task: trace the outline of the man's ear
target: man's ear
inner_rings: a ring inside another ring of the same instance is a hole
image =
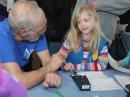
[[[28,32],[26,28],[21,28],[20,30],[20,34],[23,38],[24,37],[28,34]]]

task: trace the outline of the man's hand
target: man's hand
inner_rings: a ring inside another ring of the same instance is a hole
[[[52,86],[56,87],[59,87],[61,83],[61,79],[60,78],[57,74],[53,73],[48,73],[47,75],[46,73],[45,79],[42,84],[43,84],[44,87],[54,87]]]
[[[97,0],[93,0],[90,2],[90,6],[94,9],[97,9],[98,4],[97,6]]]

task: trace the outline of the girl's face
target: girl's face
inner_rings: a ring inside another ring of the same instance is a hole
[[[77,21],[78,29],[84,34],[90,34],[91,30],[92,32],[93,27],[93,23],[92,16],[89,15],[88,12],[84,11],[82,12],[81,12],[80,16],[79,16]]]

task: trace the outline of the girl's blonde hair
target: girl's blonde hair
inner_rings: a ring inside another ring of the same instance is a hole
[[[99,23],[99,19],[95,9],[94,9],[89,5],[85,4],[81,4],[83,5],[79,6],[73,14],[71,21],[71,26],[69,32],[68,30],[67,40],[69,40],[70,44],[70,50],[75,51],[79,49],[81,45],[81,33],[78,28],[77,22],[78,18],[83,11],[85,11],[91,16],[94,23],[93,28],[91,34],[93,35],[91,39],[91,43],[89,44],[92,44],[88,46],[93,49],[97,49],[99,47],[100,37],[102,33],[100,29]]]

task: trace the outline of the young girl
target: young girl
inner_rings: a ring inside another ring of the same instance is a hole
[[[76,10],[72,17],[71,26],[65,41],[64,41],[63,45],[57,54],[54,54],[58,56],[59,58],[60,59],[55,61],[58,63],[58,61],[65,60],[66,58],[66,61],[64,65],[62,65],[63,69],[67,70],[68,71],[77,70],[96,71],[100,70],[104,70],[107,68],[108,62],[108,49],[107,47],[108,43],[107,41],[102,34],[101,29],[100,31],[99,20],[96,11],[91,6],[83,4]],[[53,64],[53,65],[57,63],[52,62]],[[53,59],[52,57],[51,61]]]
[[[24,87],[16,78],[10,75],[9,74],[8,72],[1,68],[3,67],[1,67],[2,65],[0,62],[0,97],[27,97],[25,88]]]

